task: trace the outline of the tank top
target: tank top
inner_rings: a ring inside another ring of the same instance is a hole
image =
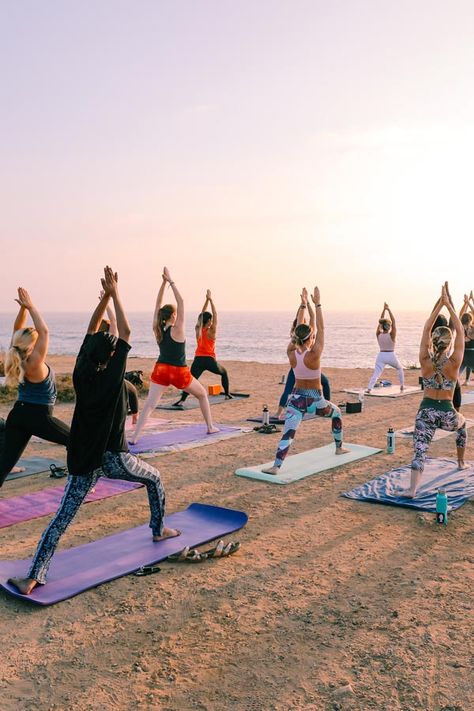
[[[201,335],[197,342],[197,347],[195,352],[195,356],[203,356],[210,357],[216,360],[215,347],[215,339],[211,339],[208,335],[209,328],[203,327],[201,330]]]
[[[450,380],[442,373],[442,369],[449,359],[446,357],[437,364],[433,363],[433,365],[435,372],[430,376],[422,378],[423,386],[424,389],[429,388],[439,390],[448,391],[454,389],[457,380]]]
[[[48,369],[48,375],[44,380],[38,383],[34,383],[24,378],[24,381],[19,383],[18,388],[18,401],[31,404],[46,405],[52,406],[56,403],[57,392],[55,382],[55,374],[51,367],[47,365]]]
[[[385,351],[394,352],[395,344],[390,334],[388,333],[380,333],[377,338],[379,343],[380,351]]]
[[[312,380],[320,378],[321,370],[319,369],[311,369],[306,366],[304,362],[304,358],[308,351],[306,350],[301,353],[297,350],[294,351],[297,363],[296,367],[292,368],[296,379],[310,379]]]
[[[180,367],[186,366],[185,342],[178,342],[173,339],[171,335],[171,327],[169,327],[163,332],[163,336],[159,346],[159,352],[158,362]]]

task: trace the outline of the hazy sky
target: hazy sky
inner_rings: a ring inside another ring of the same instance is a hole
[[[16,285],[25,285],[43,310],[85,310],[94,305],[102,266],[107,262],[119,271],[124,302],[130,310],[152,310],[163,264],[168,265],[190,309],[199,307],[208,286],[221,309],[293,309],[302,285],[320,284],[323,304],[329,309],[379,308],[385,298],[396,309],[430,309],[443,280],[449,278],[456,301],[474,285],[472,277],[474,220],[472,192],[474,153],[474,5],[471,0],[287,0],[34,0],[0,0],[0,156],[1,312],[12,310]]]

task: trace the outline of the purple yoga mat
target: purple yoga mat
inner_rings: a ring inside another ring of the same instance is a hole
[[[178,537],[154,543],[149,526],[144,525],[83,545],[56,553],[52,561],[47,585],[36,587],[30,596],[25,596],[18,592],[16,588],[7,582],[9,578],[25,576],[28,570],[30,560],[8,560],[0,561],[0,587],[13,596],[40,605],[50,605],[73,596],[103,583],[128,574],[145,565],[151,565],[181,550],[186,546],[194,547],[229,534],[241,528],[247,523],[248,518],[245,512],[213,506],[193,503],[186,510],[172,514],[165,518],[165,525],[181,530],[182,534]]]
[[[48,515],[56,511],[61,500],[64,490],[64,485],[45,489],[23,495],[0,500],[0,528],[7,527],[17,523]],[[101,477],[96,484],[95,491],[87,495],[85,503],[95,501],[117,495],[138,488],[142,484],[121,480],[114,480]]]
[[[203,424],[195,424],[163,432],[143,434],[135,445],[129,445],[130,451],[134,454],[159,451],[160,449],[182,444],[206,440],[218,439],[220,435],[239,432],[242,428],[229,426],[218,424],[219,432],[214,434],[207,434],[207,427]]]

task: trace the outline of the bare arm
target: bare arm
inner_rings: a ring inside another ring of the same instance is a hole
[[[118,289],[117,276],[108,266],[104,271],[105,276],[104,281],[104,290],[108,290],[113,300],[118,333],[118,337],[129,344],[131,331],[129,323],[122,304]]]
[[[212,314],[212,325],[209,330],[209,336],[213,339],[215,339],[217,331],[217,321],[218,317],[216,308],[211,295],[211,293],[208,289],[209,301],[210,305]]]
[[[48,351],[49,335],[48,327],[33,303],[26,289],[20,287],[18,290],[18,297],[17,301],[20,306],[20,310],[24,309],[29,312],[38,335],[33,351],[28,358],[28,362],[31,366],[36,367],[40,365],[45,359]]]
[[[305,319],[305,315],[306,309],[308,305],[308,297],[307,290],[304,286],[301,293],[301,303],[299,308],[298,308],[296,316],[297,326],[302,324],[306,322]]]
[[[387,310],[391,321],[392,323],[391,333],[390,334],[393,341],[395,342],[397,333],[395,317],[389,307],[387,305]]]
[[[179,341],[184,338],[184,301],[175,283],[172,279],[168,269],[164,266],[163,276],[170,285],[177,303],[177,311],[176,320],[172,328],[172,333],[178,337],[175,340]]]
[[[92,334],[96,333],[105,313],[105,311],[110,299],[110,294],[103,292],[103,296],[102,296],[91,317],[87,330],[87,334]]]
[[[448,310],[450,317],[450,321],[455,331],[455,340],[453,353],[451,357],[456,367],[460,366],[464,356],[465,338],[465,334],[463,326],[446,292],[447,299],[444,304]]]
[[[14,323],[13,328],[13,333],[18,330],[25,328],[27,320],[28,309],[24,306],[20,304],[20,308],[17,316]],[[18,302],[18,299],[15,300]]]
[[[318,287],[314,287],[314,291],[312,297],[311,295],[312,300],[315,305],[316,319],[316,326],[317,332],[315,341],[312,350],[320,355],[324,347],[324,321],[322,311],[322,307],[320,301],[320,292]]]
[[[154,312],[153,319],[153,331],[156,337],[158,337],[158,315],[162,305],[164,292],[167,282],[163,274],[162,282],[158,291],[157,297],[156,299]]]

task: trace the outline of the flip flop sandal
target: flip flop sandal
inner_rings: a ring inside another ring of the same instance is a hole
[[[67,477],[68,475],[68,471],[66,467],[57,467],[56,465],[52,464],[49,466],[51,472],[49,476],[51,477],[49,478],[54,478],[58,479],[60,478]]]
[[[171,562],[176,562],[197,563],[202,562],[206,558],[205,554],[201,554],[197,549],[192,549],[187,546],[180,552],[176,554],[173,554],[167,557],[167,560]]]
[[[219,558],[226,557],[233,554],[239,550],[240,546],[240,542],[236,541],[231,541],[226,545],[223,540],[220,540],[217,546],[207,551],[203,554],[209,559],[214,558]]]
[[[138,576],[146,576],[151,575],[157,573],[161,571],[161,568],[158,566],[144,566],[133,572],[133,575]]]

